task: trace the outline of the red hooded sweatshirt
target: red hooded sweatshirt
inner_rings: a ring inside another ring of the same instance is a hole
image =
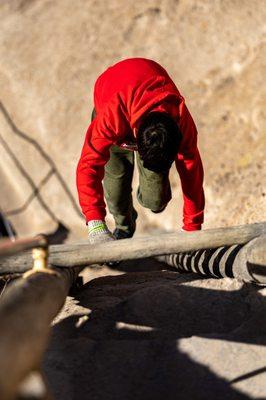
[[[183,229],[190,231],[200,229],[203,222],[204,204],[203,179],[203,167],[197,145],[197,131],[193,120],[185,104],[184,99],[167,73],[161,66],[154,61],[142,58],[134,58],[121,61],[107,69],[96,81],[94,91],[94,102],[97,116],[88,127],[80,159],[77,168],[77,186],[81,208],[87,221],[98,219],[103,221],[107,212],[104,200],[102,182],[104,175],[104,167],[109,159],[109,148],[114,144],[121,145],[129,135],[137,134],[139,125],[144,116],[153,111],[168,113],[177,123],[183,136],[180,148],[175,161],[177,170],[180,177],[184,200],[183,215]]]

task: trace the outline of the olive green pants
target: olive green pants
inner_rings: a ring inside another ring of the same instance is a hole
[[[136,153],[136,162],[139,174],[139,186],[137,190],[137,198],[140,204],[144,207],[154,211],[158,211],[167,205],[171,198],[171,191],[168,173],[155,173],[143,167],[143,164],[137,152],[122,149],[114,144],[110,150],[110,158],[105,167],[105,174],[103,183],[105,196],[110,213],[114,216],[116,227],[132,234],[134,233],[136,226],[137,213],[133,206],[132,193],[132,182],[135,158]]]

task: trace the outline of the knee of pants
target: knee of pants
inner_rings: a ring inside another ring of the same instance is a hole
[[[150,193],[150,195],[140,193],[139,189],[138,188],[137,194],[137,198],[140,204],[144,207],[154,211],[158,211],[163,207],[170,201],[171,195],[170,193],[167,197],[167,198],[160,193],[160,192],[155,193],[157,192]]]

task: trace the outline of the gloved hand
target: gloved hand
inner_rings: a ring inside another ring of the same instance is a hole
[[[106,221],[98,220],[92,220],[88,222],[88,228],[89,238],[90,244],[96,244],[110,241],[115,240],[115,238],[111,232],[109,230],[105,222]]]

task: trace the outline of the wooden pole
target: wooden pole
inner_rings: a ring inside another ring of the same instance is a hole
[[[40,247],[41,248],[47,247],[48,243],[46,237],[43,235],[39,235],[33,238],[19,239],[18,239],[14,241],[8,240],[1,240],[0,243],[0,257],[5,257],[10,256],[22,251],[26,250]]]
[[[18,386],[25,377],[33,370],[39,370],[43,354],[47,346],[50,330],[50,324],[63,305],[70,287],[74,282],[81,268],[72,269],[61,269],[56,271],[38,272],[27,273],[26,277],[19,279],[8,287],[2,296],[0,304],[0,319],[1,323],[0,334],[0,400],[11,400],[15,398]]]
[[[168,265],[174,267],[181,272],[193,272],[202,275],[213,276],[218,278],[225,277],[234,277],[241,281],[252,282],[263,285],[266,285],[266,235],[262,235],[243,245],[236,245],[220,247],[216,249],[203,249],[191,252],[180,253],[155,257],[158,261],[163,262]]]
[[[166,254],[173,254],[201,249],[217,248],[223,246],[230,246],[234,244],[243,244],[260,235],[266,232],[266,222],[227,228],[211,229],[201,231],[191,232],[168,233],[144,237],[138,237],[131,239],[127,239],[95,245],[90,245],[89,243],[75,244],[55,245],[49,247],[50,253],[50,263],[54,266],[66,267],[85,266],[92,264],[124,260],[144,258]],[[23,272],[31,267],[31,257],[30,252],[0,260],[0,274],[12,273]]]
[[[238,253],[235,259],[234,264],[234,276],[238,279],[246,281],[251,281],[259,284],[266,285],[266,235],[261,235],[261,236],[252,240],[244,246],[242,248]]]

